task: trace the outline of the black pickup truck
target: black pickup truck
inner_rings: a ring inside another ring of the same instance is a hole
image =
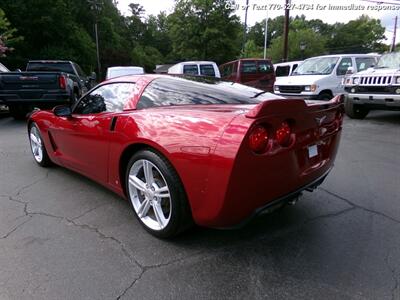
[[[76,63],[69,61],[62,61],[36,60],[34,61],[29,61],[25,72],[8,72],[0,73],[0,104],[8,105],[11,115],[15,118],[23,118],[29,112],[36,107],[41,108],[51,108],[59,104],[74,103],[80,96],[88,91],[94,85],[96,77],[95,72],[90,76],[86,76],[80,67]]]

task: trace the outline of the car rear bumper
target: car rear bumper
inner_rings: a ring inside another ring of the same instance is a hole
[[[22,96],[14,93],[0,93],[0,103],[7,104],[7,103],[14,104],[28,104],[53,103],[67,103],[71,101],[71,95],[68,93],[60,93],[54,94],[56,93],[43,94],[37,97],[24,95],[22,95],[26,97],[20,97]]]
[[[391,108],[396,109],[400,109],[400,95],[394,94],[364,94],[350,93],[346,95],[347,101],[351,101],[354,104],[358,104],[372,107],[389,109]]]
[[[318,186],[322,184],[330,172],[333,166],[328,169],[325,173],[311,182],[305,185],[300,188],[285,195],[269,202],[263,206],[255,209],[253,213],[241,222],[239,224],[229,227],[225,227],[225,229],[232,229],[239,228],[245,226],[249,222],[260,214],[266,212],[271,212],[280,207],[288,204],[289,202],[298,197],[305,191],[311,192],[317,188]]]

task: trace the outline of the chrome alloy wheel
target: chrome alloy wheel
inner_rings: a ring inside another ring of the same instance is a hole
[[[156,231],[164,229],[168,225],[171,218],[172,204],[170,196],[170,192],[166,181],[160,170],[151,162],[145,159],[141,159],[136,161],[135,161],[129,171],[128,184],[129,193],[132,204],[137,215],[143,223],[145,225],[149,228]]]
[[[33,126],[32,125],[30,132],[29,138],[30,140],[31,148],[33,155],[35,159],[38,163],[41,163],[43,159],[43,143],[42,141],[38,130],[37,127]]]

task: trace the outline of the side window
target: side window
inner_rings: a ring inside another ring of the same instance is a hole
[[[200,75],[211,76],[215,77],[215,73],[213,65],[207,64],[209,65],[201,65],[200,63]]]
[[[352,67],[352,59],[350,58],[342,58],[342,59],[339,64],[336,72],[338,76],[340,76],[345,75],[349,67]]]
[[[104,112],[117,112],[122,111],[125,105],[131,98],[135,89],[135,83],[109,83],[111,84],[104,85],[94,90],[81,99],[75,108],[73,113],[80,114],[94,114]]]
[[[231,76],[233,69],[233,65],[231,64],[230,64],[223,66],[221,69],[221,76],[224,78]]]
[[[183,68],[183,74],[196,75],[198,75],[199,74],[197,65],[184,65]]]
[[[375,59],[376,58],[365,57],[367,58],[356,58],[357,71],[359,72],[367,69],[376,64]]]
[[[256,62],[254,61],[242,61],[241,66],[241,72],[244,73],[257,73],[257,69]]]
[[[271,73],[273,72],[273,68],[272,64],[266,61],[259,61],[258,64],[258,72],[261,73]]]
[[[290,66],[279,66],[277,67],[275,72],[277,77],[280,77],[289,76],[290,68]]]

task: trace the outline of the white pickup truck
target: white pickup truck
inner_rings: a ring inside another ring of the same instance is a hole
[[[350,118],[361,119],[366,117],[370,110],[400,110],[400,52],[393,52],[381,56],[376,66],[350,76],[345,79],[345,90],[347,93],[345,103],[345,112]]]

